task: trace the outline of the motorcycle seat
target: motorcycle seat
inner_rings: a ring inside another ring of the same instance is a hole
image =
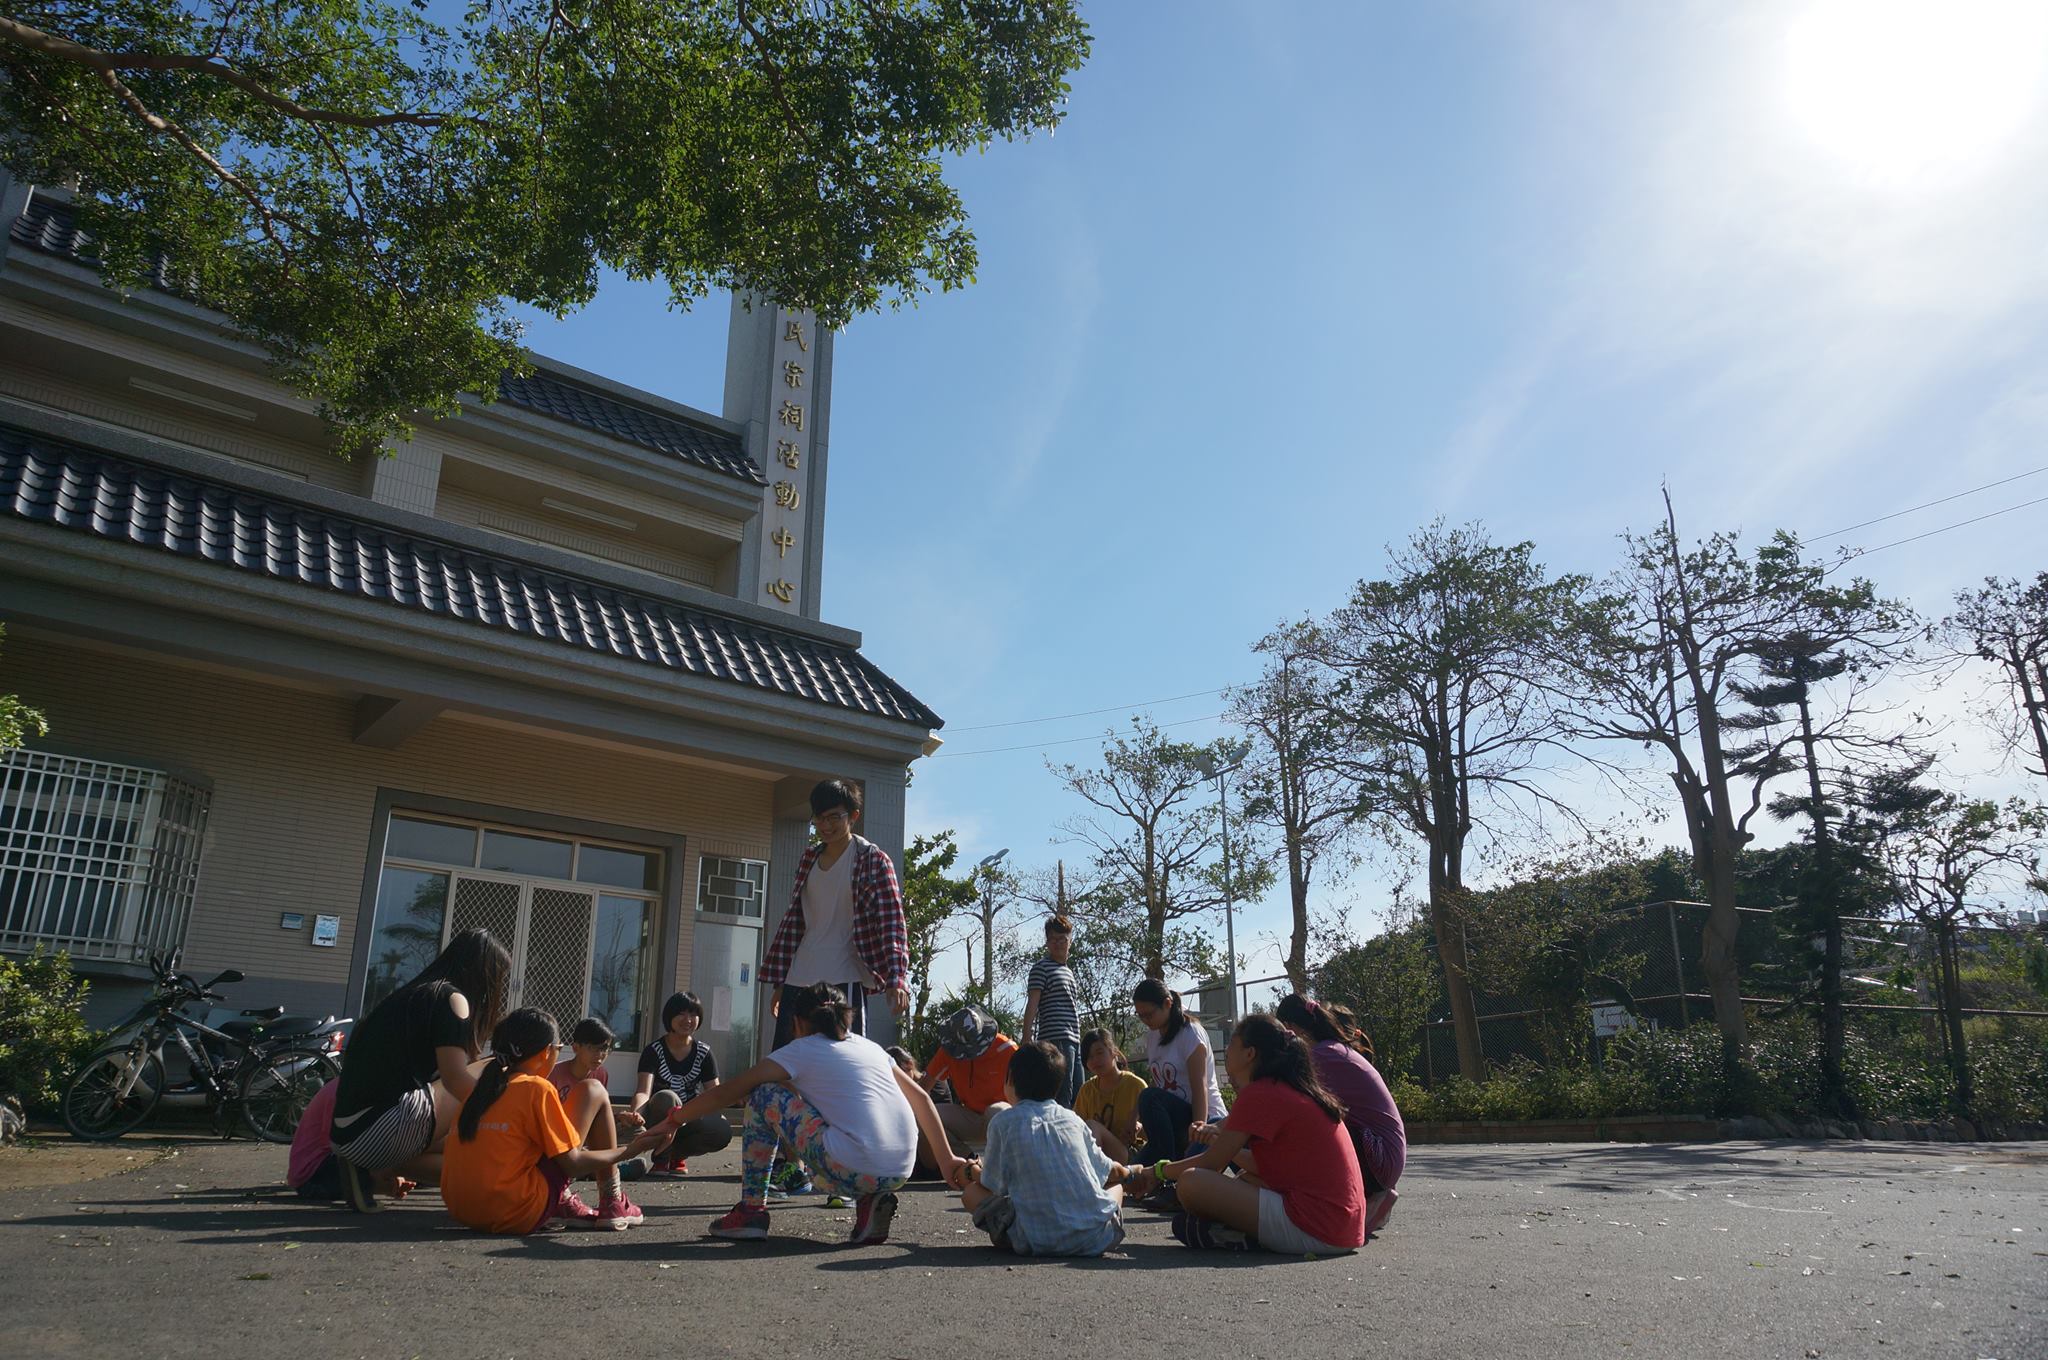
[[[282,1005],[274,1005],[269,1007],[246,1009],[240,1012],[241,1016],[264,1022],[275,1020],[283,1016],[284,1012]]]

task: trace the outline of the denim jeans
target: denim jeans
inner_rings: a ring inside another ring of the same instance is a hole
[[[1056,1097],[1058,1103],[1071,1109],[1084,1078],[1081,1066],[1079,1041],[1060,1037],[1049,1040],[1065,1057],[1067,1065],[1066,1074],[1061,1088]]]

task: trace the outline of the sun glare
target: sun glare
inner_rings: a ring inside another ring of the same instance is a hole
[[[1789,30],[1785,86],[1793,115],[1806,136],[1860,177],[1888,186],[1913,187],[1969,175],[1990,165],[2033,111],[2048,49],[2048,4],[2040,0],[1819,0]]]

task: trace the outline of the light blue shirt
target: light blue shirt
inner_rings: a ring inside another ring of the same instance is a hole
[[[1101,1150],[1082,1119],[1071,1110],[1051,1101],[1024,1101],[999,1114],[988,1123],[980,1180],[988,1190],[1010,1196],[1016,1215],[1008,1240],[1019,1254],[1093,1256],[1117,1244],[1117,1203],[1104,1186],[1114,1166]]]

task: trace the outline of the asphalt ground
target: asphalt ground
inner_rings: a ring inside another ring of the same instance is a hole
[[[1118,1360],[1339,1356],[1963,1357],[2048,1358],[2048,1144],[1801,1144],[1428,1146],[1413,1149],[1392,1226],[1359,1254],[1322,1259],[1200,1254],[1173,1243],[1163,1217],[1134,1213],[1124,1249],[1100,1261],[1021,1260],[992,1252],[942,1186],[909,1187],[887,1245],[845,1247],[851,1214],[811,1201],[777,1209],[768,1243],[707,1240],[702,1231],[736,1196],[734,1152],[694,1162],[689,1181],[635,1186],[649,1221],[629,1232],[490,1239],[454,1226],[431,1194],[369,1217],[280,1196],[284,1149],[186,1139],[139,1169],[87,1182],[0,1190],[0,1356],[413,1357],[1054,1357]]]

